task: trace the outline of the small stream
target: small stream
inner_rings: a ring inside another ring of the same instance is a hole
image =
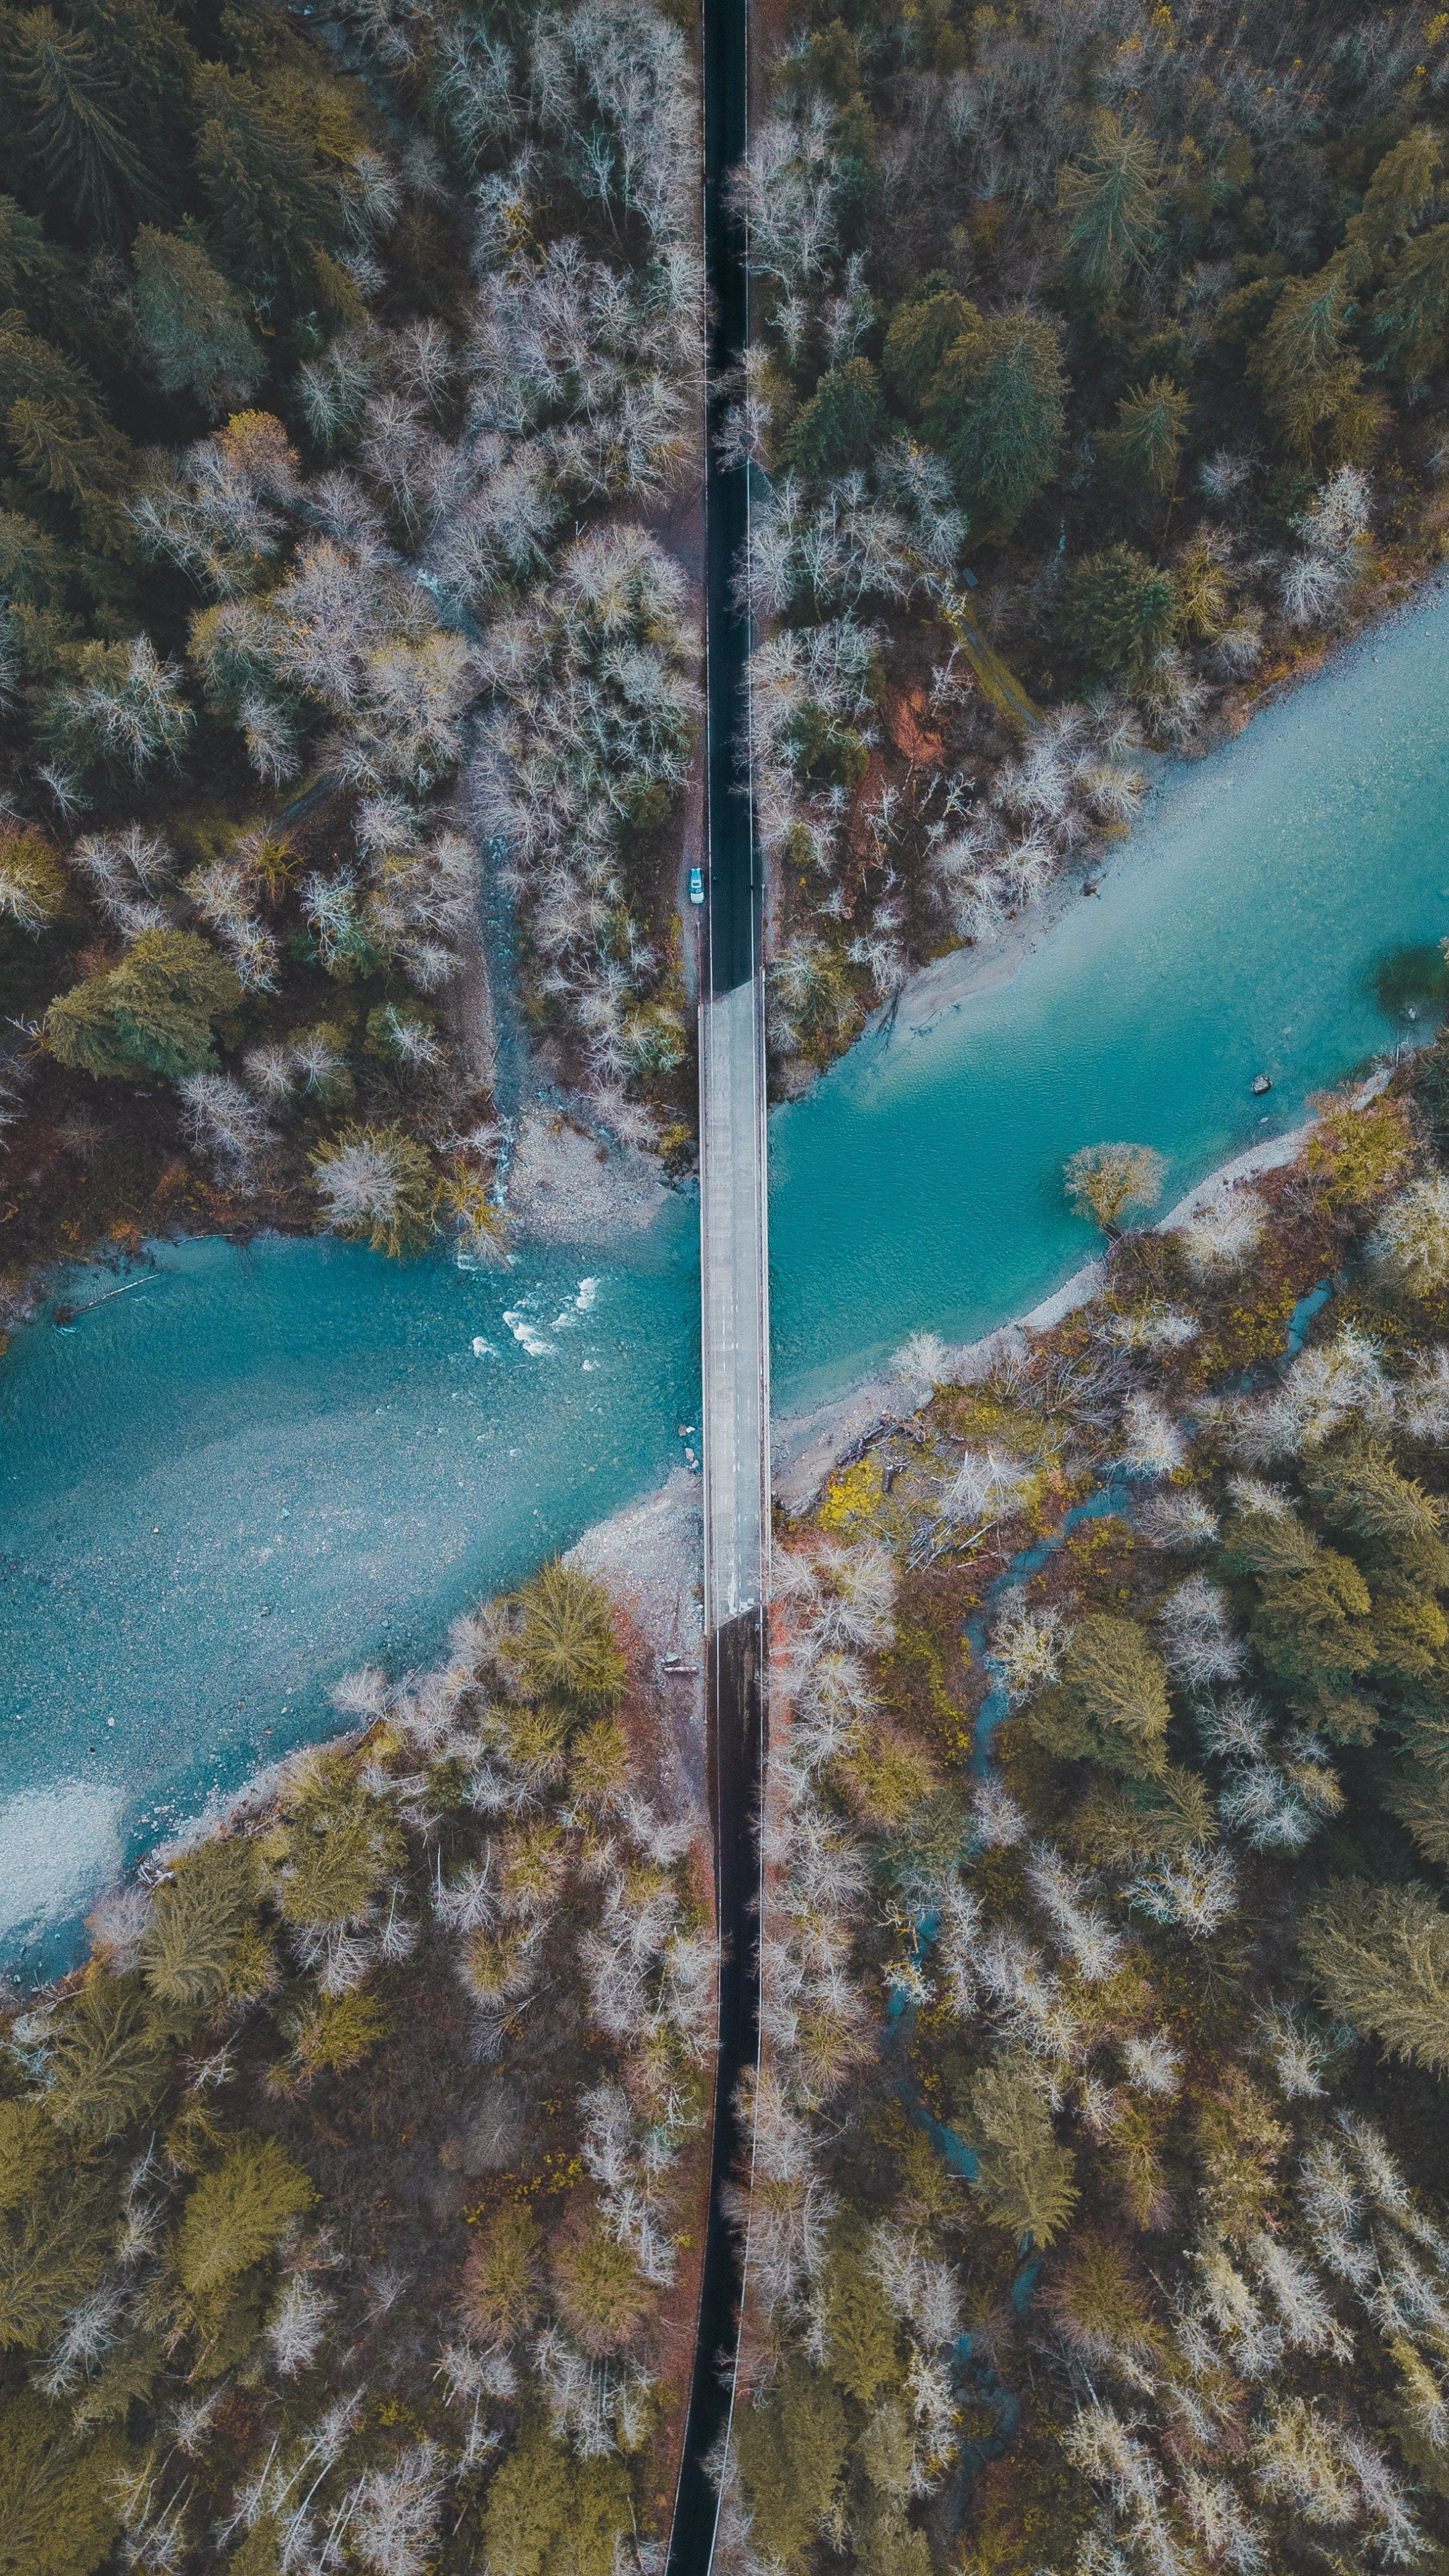
[[[995,2429],[962,2445],[956,2476],[952,2518],[958,2523],[967,2508],[973,2479],[991,2459],[1004,2455],[1020,2418],[1020,2401],[996,2369],[981,2339],[967,2330],[956,2345],[955,2374],[962,2398],[991,2412]],[[1126,1512],[1133,1488],[1127,1479],[1113,1476],[1069,1510],[1051,1535],[1018,1551],[989,1585],[982,1606],[962,1623],[975,1661],[987,1666],[987,1632],[993,1617],[1013,1591],[1025,1586],[1056,1554],[1076,1526]],[[934,2117],[902,2064],[898,2079],[900,2097],[911,2118],[928,2136],[950,2170],[969,2181],[977,2170],[975,2152],[956,2130]],[[972,1772],[982,1778],[990,1770],[994,1736],[1011,1711],[1005,1686],[994,1682],[982,1702],[973,1727]],[[1312,1320],[1334,1293],[1333,1283],[1323,1280],[1296,1302],[1284,1332],[1283,1362],[1299,1354]],[[1018,2316],[1026,2314],[1041,2267],[1026,2238],[1022,2245],[1023,2263],[1011,2284],[1010,2297]],[[888,2020],[902,2036],[909,2027],[913,2007],[897,1992],[888,2007]],[[927,1912],[916,1923],[917,1954],[925,1960],[940,1918]],[[1262,1384],[1282,1362],[1257,1368],[1243,1384]]]
[[[1020,2400],[998,2371],[983,2340],[969,2330],[961,2334],[955,2350],[953,2374],[962,2402],[987,2410],[993,2419],[993,2429],[962,2443],[955,2475],[952,2513],[953,2527],[966,2511],[973,2480],[990,2460],[1005,2454],[1020,2419]],[[963,1622],[964,1632],[977,1663],[987,1662],[987,1626],[1009,1593],[1028,1582],[1060,1548],[1075,1526],[1122,1510],[1129,1488],[1111,1481],[1069,1511],[1052,1535],[1019,1551],[989,1586],[981,1608]],[[977,2169],[976,2153],[954,2128],[935,2117],[902,2063],[897,2076],[899,2096],[912,2121],[926,2133],[950,2171],[969,2181]],[[1005,1687],[994,1683],[979,1708],[973,1731],[972,1772],[983,1778],[990,1768],[992,1739],[1010,1711]],[[1024,2314],[1033,2294],[1040,2267],[1027,2238],[1022,2245],[1023,2264],[1011,2283],[1010,2296],[1018,2315]],[[907,2033],[914,2009],[900,1993],[893,1995],[887,2012],[895,2036]],[[917,1920],[918,1956],[927,1958],[940,1916],[927,1913]]]

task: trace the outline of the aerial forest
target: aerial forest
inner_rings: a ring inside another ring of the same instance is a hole
[[[738,577],[758,621],[753,683],[759,825],[771,863],[773,1061],[786,1094],[804,1087],[896,993],[911,968],[965,941],[992,946],[1034,905],[1075,896],[1139,808],[1150,755],[1196,756],[1242,724],[1256,699],[1440,561],[1448,458],[1449,248],[1443,155],[1449,25],[1426,10],[1044,1],[974,9],[817,0],[795,9],[736,193],[751,249],[753,331],[724,434],[760,478],[749,556]]]
[[[1049,1334],[1007,1328],[965,1357],[922,1332],[899,1353],[900,1414],[782,1535],[777,1559],[762,1922],[763,2025],[751,2181],[735,2208],[748,2248],[740,2391],[722,2501],[738,2568],[884,2576],[1197,2576],[1449,2565],[1449,2220],[1443,2143],[1449,2052],[1449,1762],[1444,1745],[1449,1662],[1449,1049],[1442,1038],[1390,1082],[1326,1100],[1300,1154],[1256,1181],[1210,1187],[1162,1229],[1148,1215],[1161,1175],[1142,1148],[1088,1149],[1066,1177],[1107,1228],[1101,1285]]]
[[[695,95],[687,35],[650,4],[536,11],[495,27],[460,11],[291,15],[271,2],[194,11],[112,0],[69,12],[0,12],[4,298],[0,391],[0,906],[5,1146],[32,1174],[2,1254],[17,1313],[43,1259],[165,1232],[324,1224],[400,1257],[445,1234],[486,1259],[501,1249],[493,1059],[498,1018],[515,997],[490,992],[481,923],[491,902],[511,928],[524,1033],[586,1132],[636,1148],[689,1148],[687,1038],[671,858],[698,728],[691,586],[669,523],[697,459],[701,305],[690,190]]]
[[[500,1050],[525,1048],[562,1125],[684,1182],[696,1155],[688,871],[703,750],[698,499],[709,437],[750,477],[753,742],[775,1095],[800,1094],[929,961],[1076,898],[1137,813],[1154,760],[1203,754],[1441,563],[1449,520],[1449,14],[1349,0],[840,0],[758,10],[752,146],[733,187],[752,270],[750,346],[705,413],[697,14],[687,0],[0,0],[0,1346],[68,1262],[175,1235],[326,1228],[387,1257],[506,1261],[512,1234]],[[1322,1100],[1294,1154],[1157,1222],[1164,1170],[1148,1146],[1103,1138],[1060,1176],[1101,1245],[1092,1291],[1050,1328],[961,1351],[922,1330],[895,1357],[892,1416],[777,1522],[759,1936],[763,2038],[726,2199],[744,2277],[736,2405],[713,2460],[726,2576],[1449,2576],[1449,1035]],[[71,1975],[0,1999],[0,2576],[664,2576],[708,2218],[718,1944],[695,1706],[613,1589],[575,1554],[471,1609],[431,1669],[351,1673],[317,1745],[104,1898]]]

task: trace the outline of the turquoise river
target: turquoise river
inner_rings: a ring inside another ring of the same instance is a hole
[[[17,1338],[0,1380],[0,1952],[27,1981],[71,1955],[79,1916],[101,1879],[273,1758],[329,1728],[328,1685],[350,1665],[433,1653],[455,1611],[644,1490],[682,1460],[698,1416],[698,1307],[692,1203],[680,1198],[648,1234],[621,1245],[524,1251],[508,1274],[463,1273],[441,1257],[404,1269],[328,1240],[162,1246],[134,1286],[91,1271],[65,1287],[81,1315],[64,1331],[46,1316]],[[1168,1158],[1170,1195],[1300,1114],[1306,1097],[1407,1032],[1381,999],[1384,961],[1449,933],[1449,597],[1442,592],[1380,630],[1202,765],[1169,768],[1095,898],[1079,902],[1004,981],[911,1038],[881,1030],[774,1124],[772,1245],[775,1401],[795,1405],[850,1380],[923,1325],[958,1338],[1024,1310],[1081,1263],[1091,1239],[1061,1202],[1060,1166],[1076,1145],[1114,1136],[1149,1142]],[[1275,1082],[1266,1105],[1250,1093],[1260,1068]]]

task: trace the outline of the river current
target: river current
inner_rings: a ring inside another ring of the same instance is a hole
[[[82,1313],[68,1331],[44,1318],[20,1336],[0,1373],[0,1953],[28,1981],[72,1956],[84,1905],[115,1868],[292,1746],[329,1730],[329,1683],[373,1657],[397,1665],[436,1652],[451,1615],[653,1484],[682,1459],[698,1418],[698,1299],[692,1202],[677,1200],[648,1234],[611,1247],[525,1251],[508,1274],[462,1273],[441,1257],[404,1269],[330,1240],[163,1246],[134,1288],[90,1271],[65,1289]],[[1169,1197],[1245,1146],[1297,1119],[1308,1096],[1411,1028],[1383,996],[1384,962],[1449,933],[1449,598],[1442,591],[1346,654],[1206,763],[1164,771],[1141,824],[1103,879],[1025,958],[1017,974],[915,1037],[880,1030],[772,1126],[772,1274],[775,1401],[798,1404],[850,1379],[922,1326],[956,1337],[986,1329],[1046,1295],[1092,1248],[1061,1200],[1060,1166],[1076,1145],[1115,1137],[1150,1143],[1169,1160]]]

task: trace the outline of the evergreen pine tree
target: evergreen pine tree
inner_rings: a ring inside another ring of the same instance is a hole
[[[845,101],[835,123],[832,198],[840,240],[847,249],[863,245],[880,196],[881,176],[879,145],[875,118],[863,93],[858,90]]]
[[[817,93],[839,107],[861,90],[861,51],[858,39],[837,16],[828,26],[811,34],[804,46],[784,57],[777,74],[781,96],[807,98]]]
[[[648,2288],[627,2245],[616,2239],[597,2216],[571,2231],[553,2259],[554,2288],[560,2310],[583,2352],[596,2360],[626,2350],[635,2339],[648,2307]]]
[[[844,2402],[832,2381],[797,2359],[783,2369],[765,2405],[753,2404],[736,2410],[735,2420],[739,2471],[753,2519],[754,2554],[775,2559],[787,2570],[799,2569],[838,2500],[848,2440],[848,2422]]]
[[[81,288],[73,255],[48,239],[40,219],[22,209],[13,195],[0,194],[0,312],[19,313],[33,334],[52,342],[63,340],[81,321]]]
[[[315,290],[312,247],[327,249],[338,237],[339,203],[335,192],[316,170],[305,136],[270,104],[256,84],[241,75],[209,66],[198,88],[204,118],[197,136],[196,169],[208,205],[215,239],[234,277],[260,307],[277,300],[293,311],[306,304]]]
[[[977,308],[951,286],[943,272],[933,272],[895,310],[886,337],[882,362],[887,381],[909,413],[918,413],[938,368],[957,339],[980,331],[983,320]]]
[[[914,2427],[909,2407],[901,2397],[891,2397],[878,2404],[854,2448],[854,2462],[880,2497],[899,2508],[911,2494],[917,2465]]]
[[[581,1569],[554,1558],[529,1580],[516,1597],[524,1617],[513,1651],[515,1667],[527,1688],[544,1696],[558,1696],[581,1708],[615,1707],[623,1694],[627,1668],[615,1635],[609,1597],[602,1584]]]
[[[100,548],[117,532],[112,499],[123,449],[114,435],[89,437],[77,428],[73,412],[38,395],[15,401],[5,416],[5,431],[20,473],[35,491],[66,501],[76,510],[83,535]]]
[[[1052,2313],[1068,2345],[1089,2363],[1104,2364],[1120,2356],[1147,2366],[1162,2356],[1166,2338],[1152,2317],[1143,2281],[1122,2246],[1113,2239],[1093,2231],[1074,2238],[1069,2257],[1046,2293]]]
[[[214,1021],[239,1006],[243,991],[233,971],[208,943],[193,933],[159,930],[141,933],[118,966],[88,979],[52,1003],[44,1021],[45,1046],[62,1062],[94,1074],[137,1078],[151,1073],[178,1083],[191,1073],[215,1066]]]
[[[1214,1842],[1219,1828],[1208,1784],[1194,1771],[1167,1763],[1160,1772],[1137,1775],[1119,1782],[1097,1782],[1072,1819],[1071,1847],[1096,1866],[1115,1866],[1179,1855]]]
[[[1385,366],[1400,377],[1424,377],[1443,364],[1449,337],[1449,223],[1432,227],[1409,242],[1388,272],[1370,310],[1371,336]]]
[[[1137,550],[1120,542],[1083,558],[1068,577],[1060,622],[1061,638],[1086,675],[1119,685],[1144,669],[1169,636],[1174,606],[1174,591],[1170,575],[1153,567]]]
[[[1305,1571],[1260,1576],[1258,1604],[1250,1623],[1250,1639],[1267,1669],[1289,1690],[1345,1692],[1374,1659],[1368,1619],[1372,1601],[1364,1578],[1352,1561],[1336,1551],[1320,1547]]]
[[[874,2497],[855,2522],[851,2563],[858,2576],[932,2576],[933,2560],[926,2534],[910,2526],[900,2505]]]
[[[245,1837],[212,1836],[177,1863],[174,1880],[158,1889],[140,1949],[140,1966],[150,1993],[164,2010],[185,2015],[214,2008],[229,1991],[229,1971],[236,1948],[248,1923],[258,1875],[257,1845]]]
[[[0,2102],[0,2349],[14,2345],[34,2351],[50,2339],[67,2310],[93,2289],[107,2262],[114,2221],[103,2186],[74,2164],[74,2141],[61,2135],[44,2102],[33,2096]]]
[[[1146,266],[1156,252],[1160,229],[1158,208],[1163,178],[1150,137],[1106,110],[1096,117],[1086,153],[1062,172],[1057,201],[1068,220],[1067,259],[1074,276],[1093,299],[1105,303],[1116,297],[1132,273]]]
[[[902,2369],[896,2326],[880,2283],[866,2265],[849,2231],[840,2231],[830,2250],[823,2272],[825,2340],[829,2373],[846,2394],[867,2407],[881,2389],[899,2385]]]
[[[68,2311],[94,2288],[105,2271],[114,2230],[114,2215],[99,2192],[84,2180],[63,2171],[52,2182],[25,2200],[0,2229],[0,2349],[13,2345],[36,2351],[52,2339]]]
[[[1354,260],[1342,255],[1315,275],[1287,280],[1249,361],[1249,373],[1261,387],[1265,406],[1290,454],[1330,465],[1364,458],[1383,419],[1383,399],[1362,389],[1362,363],[1349,339],[1356,279]]]
[[[1401,1474],[1383,1442],[1355,1436],[1321,1455],[1304,1473],[1303,1484],[1330,1522],[1370,1540],[1389,1544],[1401,1542],[1412,1548],[1422,1541],[1436,1541],[1443,1517],[1443,1506],[1416,1481]],[[1448,1558],[1439,1571],[1441,1581],[1449,1576]]]
[[[233,287],[211,262],[197,241],[144,227],[137,234],[132,254],[137,276],[135,308],[140,336],[161,387],[166,393],[189,392],[214,416],[247,401],[265,374],[266,358]]]
[[[1056,474],[1064,428],[1066,384],[1057,326],[1038,316],[1019,312],[985,318],[956,337],[932,377],[921,405],[923,427],[948,462],[975,536],[1006,537]]]
[[[104,61],[91,37],[76,25],[62,25],[48,7],[40,7],[20,19],[14,43],[14,78],[28,115],[30,149],[40,168],[50,203],[64,220],[115,239],[155,203],[155,184],[126,114],[127,104],[114,68]]]
[[[1216,643],[1231,619],[1231,600],[1220,546],[1213,537],[1201,534],[1180,555],[1174,574],[1174,628],[1179,636],[1198,643]]]
[[[62,2009],[51,2051],[51,2078],[46,2107],[59,2128],[90,2144],[119,2134],[159,2100],[170,2071],[170,2047],[149,2011],[139,1979],[94,1971]]]
[[[977,2171],[967,2179],[990,2220],[1047,2247],[1067,2224],[1078,2197],[1072,2152],[1055,2142],[1050,2112],[1030,2059],[1012,2051],[981,2068],[970,2085],[966,2133],[976,2155]]]
[[[1324,2006],[1363,2034],[1378,2038],[1389,2054],[1438,2072],[1449,2066],[1449,1917],[1426,1888],[1339,1880],[1303,1920],[1301,1939],[1306,1966]]]
[[[1068,1759],[1089,1759],[1117,1772],[1161,1774],[1165,1768],[1164,1742],[1170,1714],[1165,1671],[1140,1627],[1130,1619],[1092,1612],[1079,1623],[1062,1660],[1058,1682],[1039,1697],[1030,1714],[1031,1730],[1054,1751]]]
[[[1387,151],[1369,179],[1361,213],[1346,227],[1345,244],[1352,258],[1378,272],[1413,233],[1418,222],[1436,195],[1443,155],[1442,141],[1431,126],[1421,123]]]
[[[916,2430],[908,2404],[896,2397],[878,2405],[855,2445],[852,2458],[858,2501],[852,2516],[853,2564],[858,2576],[931,2576],[933,2560],[925,2534],[910,2527],[906,2511],[918,2477]]]
[[[50,2178],[63,2157],[57,2129],[41,2100],[35,2096],[17,2096],[0,2101],[0,2216],[35,2198]]]
[[[311,2182],[273,2137],[242,2137],[228,2148],[218,2163],[202,2176],[187,2198],[176,2240],[176,2267],[183,2286],[194,2300],[210,2306],[241,2275],[270,2255],[291,2222],[313,2205],[316,2195]]]
[[[1404,1776],[1393,1781],[1384,1793],[1384,1803],[1406,1828],[1423,1857],[1441,1869],[1449,1868],[1449,1777],[1415,1766]]]
[[[364,1989],[353,1988],[338,1996],[321,1993],[290,2028],[294,2061],[306,2080],[320,2073],[341,2074],[365,2062],[391,2029],[390,2017],[378,1998]]]
[[[514,2203],[506,2203],[486,2221],[470,2251],[464,2275],[463,2305],[469,2321],[488,2344],[511,2342],[534,2322],[539,2302],[539,2231],[530,2211]]]
[[[1187,394],[1169,378],[1153,376],[1146,386],[1132,388],[1117,403],[1118,427],[1098,442],[1098,455],[1114,481],[1130,492],[1144,491],[1161,497],[1170,492],[1175,481],[1188,412]]]
[[[403,1866],[406,1845],[389,1803],[363,1790],[351,1760],[343,1754],[320,1757],[303,1771],[290,1800],[287,1818],[265,1847],[275,1869],[274,1895],[284,1919],[302,1928],[320,1931],[365,1921],[379,1890]]]
[[[827,372],[786,433],[782,450],[783,462],[813,477],[829,478],[870,465],[887,430],[885,406],[874,366],[859,356]]]
[[[50,2405],[36,2393],[13,2394],[0,2409],[0,2576],[90,2576],[105,2563],[122,2524],[117,2494],[118,2478],[128,2461],[128,2448],[122,2436],[110,2431],[88,2441],[77,2437],[66,2412]]]
[[[484,2549],[487,2565],[501,2576],[549,2576],[573,2506],[573,2466],[570,2454],[538,2427],[523,2432],[490,2482],[484,2514]]]
[[[0,511],[0,587],[13,607],[18,604],[43,609],[59,609],[66,595],[69,566],[67,556],[59,541],[34,520],[17,511]]]
[[[59,349],[25,329],[19,313],[0,315],[0,412],[6,440],[20,470],[34,489],[82,506],[94,496],[114,494],[129,476],[132,460],[129,445],[110,422],[95,383],[85,369]]]
[[[483,2561],[493,2576],[612,2576],[620,2537],[635,2526],[628,2471],[618,2456],[580,2459],[537,2424],[523,2431],[490,2482],[482,2515]]]

